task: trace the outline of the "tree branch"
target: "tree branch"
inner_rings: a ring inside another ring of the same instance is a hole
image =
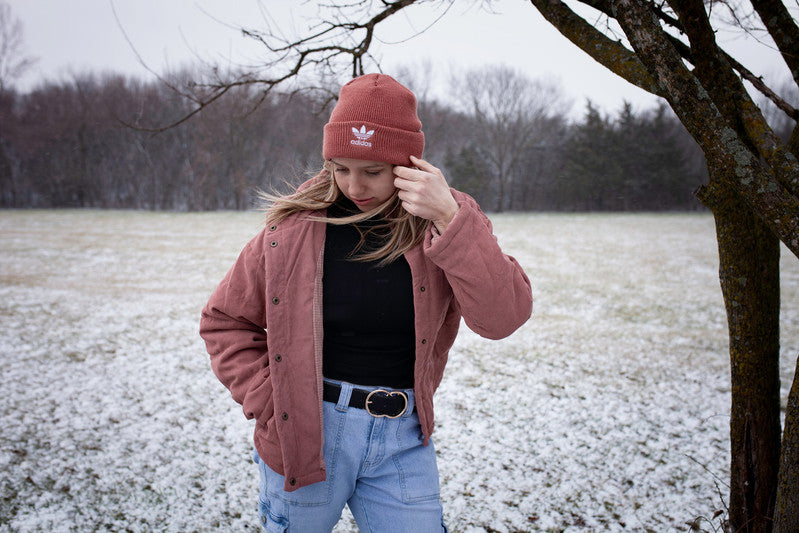
[[[688,70],[653,15],[649,6],[642,0],[615,0],[614,14],[638,56],[666,95],[668,101],[683,123],[702,148],[711,165],[720,165],[735,170],[729,174],[737,177],[728,185],[738,192],[754,211],[795,255],[799,258],[799,200],[786,189],[751,152],[727,123],[702,85]]]
[[[799,29],[782,1],[778,0],[752,0],[752,4],[773,39],[790,71],[795,82],[799,85],[799,49]]]
[[[723,55],[735,71],[739,73],[740,77],[750,82],[752,86],[772,102],[793,120],[799,121],[799,111],[778,95],[764,83],[761,77],[756,76],[748,69],[725,51],[719,47],[718,52]],[[651,7],[653,12],[665,25],[673,28],[681,33],[685,32],[682,22],[657,5],[652,3]],[[691,48],[675,36],[667,34],[669,38],[682,57],[691,63],[695,64]],[[607,0],[582,0],[582,3],[600,11],[609,17],[613,17],[611,2]],[[799,57],[795,53],[790,56],[799,64]],[[766,3],[774,3],[770,0],[760,0]],[[799,42],[798,34],[793,42]],[[789,41],[785,44],[786,48],[790,46]],[[785,15],[790,17],[786,10]]]
[[[618,42],[610,39],[575,13],[565,4],[559,0],[531,0],[531,2],[546,19],[568,39],[601,64],[627,81],[655,95],[663,96],[660,89],[634,53]]]
[[[799,166],[795,158],[773,132],[749,95],[727,60],[728,56],[719,50],[716,42],[714,30],[710,25],[704,5],[701,0],[672,0],[671,3],[683,24],[684,30],[689,38],[694,52],[695,73],[733,129],[741,128],[740,133],[745,135],[747,143],[751,143],[771,168],[775,176],[795,197],[799,197]]]
[[[352,78],[364,74],[364,58],[368,57],[377,25],[396,13],[421,0],[382,0],[382,9],[364,22],[353,22],[344,17],[337,17],[342,11],[359,6],[367,10],[371,3],[363,1],[348,5],[333,5],[329,8],[336,10],[330,20],[322,20],[311,34],[292,41],[279,39],[272,33],[242,29],[242,34],[261,43],[271,55],[278,55],[265,63],[262,71],[276,74],[266,76],[240,75],[232,79],[219,78],[212,82],[207,81],[191,84],[194,89],[205,89],[207,93],[200,96],[176,86],[154,72],[155,76],[170,89],[193,103],[192,109],[178,119],[166,125],[150,128],[135,127],[143,131],[158,133],[177,126],[187,121],[218,100],[233,88],[247,86],[259,86],[262,90],[262,99],[272,90],[299,76],[309,67],[320,69],[323,75],[337,76],[341,68],[336,68],[336,60],[341,57],[348,57],[352,67]],[[358,31],[364,31],[363,38],[349,46],[341,44],[347,36]],[[291,66],[286,71],[286,64]]]

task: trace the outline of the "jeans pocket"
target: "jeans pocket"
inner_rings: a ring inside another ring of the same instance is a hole
[[[402,501],[407,504],[440,499],[439,473],[434,445],[431,438],[428,446],[424,446],[417,417],[415,416],[402,419],[397,431],[397,441],[402,453],[395,454],[393,459],[399,475]]]

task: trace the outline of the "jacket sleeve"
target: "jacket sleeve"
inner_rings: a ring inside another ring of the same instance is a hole
[[[263,237],[259,235],[247,244],[234,264],[212,294],[201,314],[200,335],[205,341],[207,350],[210,355],[212,369],[220,381],[229,389],[234,400],[242,405],[247,419],[255,418],[263,422],[272,414],[273,408],[272,390],[268,358],[265,305],[265,276],[263,247]]]
[[[424,250],[427,257],[443,270],[461,310],[462,315],[468,327],[481,336],[492,339],[504,338],[512,333],[528,320],[532,312],[533,297],[530,281],[521,267],[514,258],[503,253],[492,231],[492,224],[473,199],[464,193],[453,191],[459,210],[443,234],[436,235],[431,227],[426,236]]]

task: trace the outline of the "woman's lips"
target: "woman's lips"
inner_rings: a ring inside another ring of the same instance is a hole
[[[352,198],[352,201],[357,205],[365,205],[369,203],[373,200],[373,196],[369,198],[361,199],[356,198]]]

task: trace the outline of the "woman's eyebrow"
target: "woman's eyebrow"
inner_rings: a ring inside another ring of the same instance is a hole
[[[390,167],[391,165],[380,163],[369,164],[371,165],[359,166],[354,166],[355,169],[371,170],[374,169],[384,169]],[[337,166],[344,168],[351,168],[339,162],[331,158],[331,162]]]

